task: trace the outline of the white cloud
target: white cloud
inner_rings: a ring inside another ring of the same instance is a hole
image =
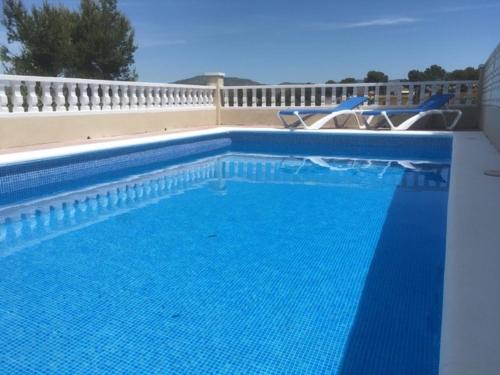
[[[347,23],[341,23],[327,24],[328,28],[344,29],[355,28],[366,28],[373,27],[394,26],[408,24],[416,23],[420,21],[420,20],[416,18],[406,17],[394,17],[390,18],[378,18],[364,21]]]

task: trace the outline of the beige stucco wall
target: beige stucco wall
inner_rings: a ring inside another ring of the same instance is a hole
[[[484,105],[481,109],[480,118],[481,127],[484,132],[489,139],[500,152],[500,107]]]
[[[278,108],[222,108],[221,121],[222,125],[266,125],[281,126],[281,123],[277,116]],[[471,129],[478,129],[478,109],[475,107],[468,107],[464,108],[459,108],[463,111],[463,116],[457,127],[458,130]],[[358,128],[355,119],[351,116],[340,116],[335,120],[338,125],[343,125],[348,128]],[[428,120],[421,120],[430,122],[424,125],[431,127],[442,128],[442,119],[438,116],[435,117],[429,117]],[[286,121],[294,122],[294,117],[288,117]],[[309,122],[318,117],[313,117],[305,122]],[[333,122],[326,127],[335,127]],[[395,120],[396,123],[401,120],[396,117]]]
[[[187,110],[171,112],[144,112],[130,113],[80,114],[61,116],[63,115],[42,115],[15,117],[0,117],[0,149],[48,143],[74,141],[97,138],[145,133],[184,128],[207,126],[214,126],[216,122],[216,113],[214,109],[204,110]]]

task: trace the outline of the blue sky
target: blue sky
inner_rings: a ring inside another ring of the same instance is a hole
[[[500,0],[418,0],[340,1],[248,0],[121,0],[119,6],[131,20],[134,27],[139,48],[136,54],[136,65],[140,80],[167,82],[211,71],[222,71],[227,75],[254,79],[264,83],[295,82],[323,82],[329,79],[339,80],[348,76],[363,78],[368,70],[382,70],[392,78],[405,78],[409,69],[423,69],[434,62],[449,70],[482,64],[500,40]],[[48,1],[77,7],[77,0]],[[40,4],[42,0],[28,0],[26,4]]]

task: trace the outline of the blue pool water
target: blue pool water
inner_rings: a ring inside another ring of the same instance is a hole
[[[450,137],[389,137],[238,133],[0,168],[0,373],[117,374],[438,374],[447,199],[451,145]]]

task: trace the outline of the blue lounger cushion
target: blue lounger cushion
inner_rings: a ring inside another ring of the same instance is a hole
[[[388,115],[409,114],[416,114],[427,111],[432,110],[440,109],[445,105],[453,98],[454,94],[437,94],[432,96],[428,99],[415,108],[389,108],[375,109],[361,112],[362,115],[369,116],[378,116],[384,112]]]
[[[362,97],[352,97],[334,107],[328,108],[302,108],[281,110],[277,113],[280,115],[305,115],[324,114],[328,114],[339,111],[344,110],[350,110],[354,109],[368,100],[368,97]]]

